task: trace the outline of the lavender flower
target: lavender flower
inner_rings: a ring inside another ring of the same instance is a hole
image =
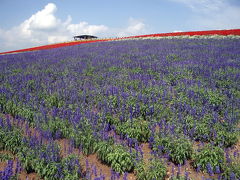
[[[13,161],[12,160],[8,160],[8,162],[7,166],[2,173],[1,171],[0,174],[0,178],[3,180],[9,180],[13,175]]]
[[[16,158],[17,163],[16,164],[15,174],[16,174],[20,173],[22,169],[21,164],[21,162],[17,159]]]
[[[236,178],[236,176],[234,172],[231,172],[230,175],[230,180],[235,180]]]
[[[185,174],[185,179],[188,180],[189,178],[189,172],[186,171]]]
[[[220,174],[221,172],[220,167],[218,166],[215,167],[215,172],[216,174]]]
[[[207,168],[207,172],[208,172],[210,176],[213,176],[213,168],[209,162],[206,167]]]
[[[123,180],[127,180],[128,173],[126,172],[125,171],[123,178]]]
[[[197,167],[196,171],[199,172],[201,171],[201,165],[197,165]]]

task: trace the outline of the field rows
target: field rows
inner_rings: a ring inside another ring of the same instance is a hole
[[[5,167],[8,162],[8,168],[2,168],[0,175],[3,179],[12,176],[22,178],[26,176],[45,179],[119,179],[137,179],[141,180],[158,179],[222,179],[240,179],[240,146],[239,142],[240,106],[240,39],[226,38],[224,39],[157,39],[104,42],[97,42],[53,49],[0,56],[0,153]],[[21,169],[15,167],[21,163]]]

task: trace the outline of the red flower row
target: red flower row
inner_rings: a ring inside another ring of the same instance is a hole
[[[218,30],[204,31],[200,31],[184,32],[167,33],[154,34],[146,35],[135,36],[127,37],[128,38],[135,38],[152,37],[156,37],[173,36],[193,36],[197,35],[201,36],[208,35],[221,35],[225,36],[230,35],[240,35],[240,29],[233,29],[229,30]]]

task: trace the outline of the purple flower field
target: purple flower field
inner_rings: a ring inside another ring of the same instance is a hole
[[[214,38],[204,39],[162,39],[130,40],[84,44],[54,49],[5,55],[0,55],[0,179],[16,178],[21,179],[29,178],[32,173],[35,179],[93,179],[97,180],[110,179],[136,179],[140,180],[181,179],[240,179],[240,43],[239,39],[230,38],[218,39]]]

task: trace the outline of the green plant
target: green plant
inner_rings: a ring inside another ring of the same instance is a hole
[[[153,145],[153,151],[163,153],[169,153],[169,157],[171,161],[177,164],[184,164],[184,161],[191,158],[192,156],[193,150],[191,142],[188,139],[182,138],[177,139],[169,136],[165,136],[167,137],[159,137],[155,138],[155,142]]]
[[[225,100],[225,97],[221,94],[219,92],[215,92],[211,90],[208,90],[206,95],[205,93],[205,95],[207,98],[210,104],[214,106],[215,107],[217,107],[223,104]]]
[[[156,152],[164,153],[167,152],[171,145],[172,138],[168,136],[164,136],[166,137],[155,137],[155,143],[153,145],[152,150]]]
[[[193,179],[185,176],[177,175],[178,176],[173,176],[169,179],[172,180],[193,180]]]
[[[13,160],[13,156],[9,154],[3,153],[1,153],[0,156],[0,162],[3,162],[9,160]]]
[[[64,101],[60,99],[59,94],[58,96],[55,92],[54,94],[49,95],[45,97],[44,101],[46,106],[49,108],[53,107],[57,107],[59,108],[63,106],[64,105]]]
[[[165,178],[167,171],[166,167],[162,161],[158,159],[152,159],[149,164],[145,164],[144,162],[140,162],[136,165],[135,172],[137,179],[138,180],[163,180]]]
[[[194,126],[194,117],[190,115],[187,115],[184,119],[184,123],[185,127],[189,130],[193,128]]]
[[[109,113],[107,113],[105,118],[107,123],[109,123],[111,125],[115,125],[119,124],[120,120],[118,118],[114,117]]]
[[[36,84],[34,80],[28,80],[26,86],[27,84],[27,88],[32,91],[34,91],[36,88]]]
[[[24,118],[28,120],[27,121],[31,124],[29,125],[33,125],[34,121],[34,116],[35,112],[29,108],[22,106],[18,107],[18,109],[17,115],[19,115],[19,116]]]
[[[196,152],[193,157],[193,166],[196,168],[200,168],[202,171],[209,172],[210,165],[213,172],[214,170],[214,172],[218,169],[220,169],[221,172],[223,170],[225,161],[224,158],[224,151],[219,147],[218,147],[208,144],[201,149],[200,152]]]
[[[183,176],[177,175],[178,176],[173,176],[169,179],[171,180],[193,180],[189,178],[187,179],[187,178]]]
[[[1,145],[4,150],[8,150],[15,154],[16,153],[18,152],[19,148],[22,144],[22,135],[21,137],[20,132],[19,130],[9,131],[4,131],[0,129],[0,133],[1,143],[0,143]]]
[[[169,153],[170,159],[171,161],[177,164],[184,164],[184,161],[188,159],[191,159],[193,151],[192,145],[190,141],[186,139],[182,138],[181,138],[173,141],[169,149],[170,155]]]
[[[66,120],[61,119],[57,117],[50,117],[50,118],[47,123],[42,124],[42,129],[45,130],[50,130],[51,134],[52,132],[53,138],[57,132],[60,132],[59,137],[59,138],[64,137],[68,137],[70,133],[71,135],[72,128],[70,126],[69,122]]]
[[[63,159],[62,158],[61,164],[63,171],[59,173],[63,173],[64,175],[64,179],[68,180],[69,179],[74,180],[78,180],[82,175],[82,170],[79,163],[77,163],[77,161],[78,157],[75,155],[72,154],[68,156]]]
[[[111,146],[114,144],[109,142],[103,141],[99,142],[98,142],[95,148],[95,150],[97,153],[97,155],[100,160],[104,162],[108,162],[107,157],[107,155],[113,151],[113,147]]]
[[[35,165],[35,158],[34,151],[29,149],[30,148],[24,147],[17,153],[17,155],[18,157],[21,162],[21,163],[23,167],[27,172],[28,173],[35,172],[34,163]],[[43,163],[39,161],[37,164],[39,166],[43,165],[41,164]]]
[[[231,162],[231,163],[226,165],[224,171],[222,175],[223,179],[231,180],[232,179],[240,179],[240,163],[238,162]]]
[[[117,172],[122,173],[127,171],[128,172],[132,171],[134,167],[134,155],[129,152],[121,145],[115,145],[114,144],[113,149],[110,153],[107,154],[106,159],[108,164],[110,164],[112,169]]]
[[[236,133],[235,132],[219,131],[218,130],[217,135],[213,140],[213,143],[216,145],[221,145],[225,147],[230,147],[235,144],[237,143],[238,139],[238,137]]]
[[[194,128],[193,138],[197,141],[202,141],[206,142],[210,141],[210,136],[209,138],[210,131],[209,126],[205,123],[201,122],[203,123],[196,123],[196,126]]]
[[[18,103],[18,104],[11,100],[9,100],[7,101],[3,96],[2,99],[0,97],[0,104],[2,107],[4,113],[6,113],[10,114],[15,117],[15,116],[19,116],[28,120],[31,126],[32,125],[33,125],[34,118],[34,114],[35,112],[30,108],[25,106],[25,105]]]
[[[180,57],[176,54],[169,54],[166,56],[166,60],[170,62],[174,62],[181,61],[181,57]]]
[[[85,70],[84,68],[84,75],[87,76],[91,77],[94,76],[94,72],[96,69],[96,68],[89,64],[88,65],[86,68]]]
[[[126,122],[119,124],[116,128],[116,132],[119,134],[127,135],[128,137],[137,139],[140,142],[147,142],[150,136],[150,130],[148,126],[148,122],[143,120],[133,119],[132,122],[129,120]]]
[[[88,155],[94,152],[95,147],[97,142],[97,139],[93,136],[92,131],[92,130],[87,128],[83,131],[79,130],[80,131],[72,131],[70,135],[69,134],[69,138],[72,138],[74,141],[74,146],[76,147],[80,147],[80,145],[84,154]]]

